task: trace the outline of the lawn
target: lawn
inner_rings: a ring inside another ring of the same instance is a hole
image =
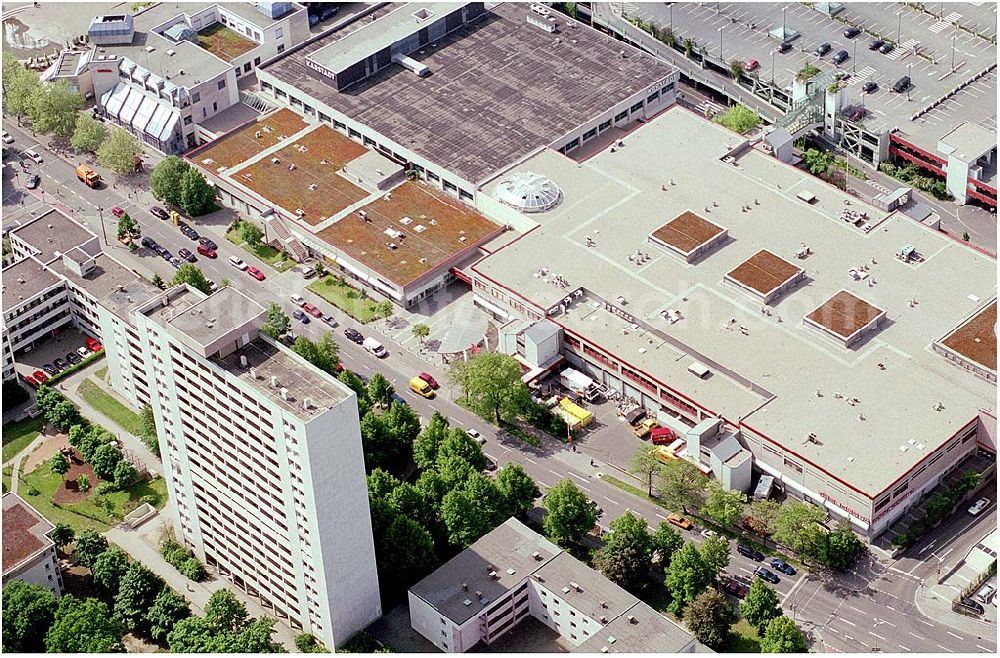
[[[95,382],[88,378],[82,382],[78,389],[79,394],[92,406],[116,423],[119,427],[138,437],[141,433],[142,424],[141,417],[98,386]]]
[[[295,262],[280,251],[274,248],[264,244],[260,245],[255,248],[249,246],[243,239],[238,228],[229,231],[226,235],[227,240],[251,253],[279,272],[282,272],[294,266]]]
[[[244,37],[235,31],[220,23],[216,23],[198,33],[198,41],[200,46],[215,55],[228,62],[248,52],[257,46],[255,42]]]
[[[14,457],[37,437],[45,423],[44,417],[38,417],[4,425],[2,429],[2,460],[5,464]]]
[[[113,523],[117,523],[130,511],[140,504],[142,496],[152,494],[157,498],[156,508],[162,508],[167,500],[166,482],[161,476],[152,481],[144,480],[134,484],[130,490],[106,494],[104,498],[111,503],[112,511],[111,515],[99,504],[96,484],[91,488],[89,496],[81,502],[73,504],[58,505],[52,502],[53,495],[62,484],[62,476],[52,472],[48,464],[44,463],[29,474],[25,475],[20,490],[21,495],[46,518],[53,523],[67,523],[79,532],[85,529],[91,529],[101,532],[108,530]],[[39,492],[33,496],[28,494],[31,487]]]
[[[760,653],[761,651],[759,643],[760,639],[756,630],[745,619],[741,619],[731,627],[733,635],[726,652],[733,653]]]
[[[367,323],[384,316],[378,310],[378,302],[371,299],[361,297],[360,292],[333,276],[327,275],[310,284],[308,288],[330,303],[336,306],[358,321]]]
[[[107,365],[99,370],[95,374],[98,380],[105,380],[107,375],[108,369]]]

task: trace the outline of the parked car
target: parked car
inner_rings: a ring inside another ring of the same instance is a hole
[[[40,383],[44,383],[48,381],[49,377],[46,373],[41,370],[37,370],[30,375]]]
[[[298,307],[302,307],[306,302],[304,298],[300,295],[296,294],[292,294],[289,298],[292,304]]]
[[[796,569],[783,560],[778,558],[773,558],[770,562],[770,566],[780,572],[790,576],[796,574]]]
[[[409,389],[427,399],[431,399],[435,397],[434,391],[428,383],[419,377],[414,377],[408,382]]]
[[[791,49],[791,44],[788,42],[783,42],[777,46],[776,51],[779,53],[784,53]]]
[[[738,543],[737,550],[738,553],[755,561],[762,561],[764,557],[763,553],[744,543]]]
[[[824,43],[818,46],[814,52],[814,54],[821,57],[830,52],[832,48],[831,44],[827,43]]]
[[[14,142],[13,138],[7,131],[3,131],[0,135],[0,140],[5,144],[10,144]]]
[[[29,149],[24,151],[23,155],[37,164],[42,164],[43,160],[42,156],[38,152],[33,149]]]
[[[82,358],[87,358],[92,352],[86,347],[77,348],[76,353]]]
[[[843,34],[845,38],[852,39],[861,33],[860,29],[852,26],[846,29]]]
[[[162,208],[158,206],[152,206],[150,209],[150,213],[156,217],[162,220],[167,220],[170,216],[168,212]]]
[[[397,403],[406,406],[410,406],[406,399],[399,395],[399,393],[393,392],[390,397],[390,402]]]
[[[249,267],[243,260],[236,257],[232,255],[229,259],[229,263],[234,267],[239,270],[245,270]]]
[[[979,498],[968,510],[968,514],[975,516],[979,514],[983,511],[988,508],[990,504],[990,500],[987,498]]]
[[[422,372],[417,376],[427,383],[432,389],[437,390],[439,387],[439,385],[435,378],[428,373]]]
[[[117,218],[121,218],[125,213],[124,209],[119,206],[114,206],[111,210],[112,215]]]
[[[200,244],[210,250],[214,251],[218,251],[218,246],[215,242],[210,239],[206,237],[200,237],[198,241]]]
[[[893,84],[892,89],[893,92],[900,93],[907,90],[910,87],[911,83],[909,76],[903,76]]]
[[[689,530],[694,526],[689,520],[682,516],[676,513],[672,513],[667,517],[667,521],[672,524],[682,529]]]
[[[743,599],[749,592],[749,588],[746,584],[731,577],[726,576],[721,579],[721,584],[724,591],[735,596],[740,599]]]
[[[861,88],[864,93],[873,93],[878,90],[878,84],[873,81],[868,81],[863,84]]]
[[[746,72],[751,72],[757,69],[760,65],[758,59],[751,59],[745,63],[745,68],[744,66]]]
[[[469,428],[466,432],[467,435],[481,445],[485,445],[486,440],[479,431],[473,428]]]
[[[764,580],[773,584],[776,584],[780,582],[780,578],[775,574],[765,567],[761,566],[754,571],[754,575]]]
[[[82,360],[78,354],[74,352],[69,352],[66,356],[66,361],[71,365],[79,364]]]
[[[346,327],[344,330],[344,334],[348,339],[357,344],[362,344],[364,340],[364,336],[357,330],[351,327]]]
[[[875,39],[868,44],[868,49],[874,51],[880,49],[885,43],[885,41],[881,39]]]
[[[259,281],[263,281],[266,278],[263,272],[257,268],[251,266],[246,269],[246,272],[252,277]]]
[[[213,293],[217,291],[219,287],[217,283],[209,279],[208,284],[211,292]]]
[[[158,251],[158,252],[162,258],[166,261],[170,262],[173,258],[173,254],[167,249],[164,248]]]
[[[309,323],[309,317],[300,309],[294,309],[292,315],[292,317],[301,322],[305,324]]]
[[[147,237],[143,237],[140,242],[141,246],[150,249],[155,250],[158,245],[152,238]]]
[[[217,252],[201,244],[197,245],[197,253],[208,258],[212,258],[213,259],[217,257]]]
[[[894,44],[886,40],[879,48],[879,52],[883,54],[887,54],[894,49]]]
[[[310,303],[304,303],[301,308],[307,313],[317,318],[322,318],[323,314],[321,310],[316,306]]]
[[[53,361],[53,365],[60,371],[64,370],[69,366],[62,358],[57,358]]]
[[[841,50],[833,57],[832,61],[834,65],[839,65],[845,62],[849,57],[849,53],[845,50]]]
[[[37,388],[40,382],[31,375],[27,375],[23,377],[25,382],[33,388]]]
[[[88,349],[92,352],[97,352],[102,351],[103,347],[100,342],[93,338],[87,337],[85,340],[85,344]]]
[[[182,231],[185,236],[192,240],[197,241],[199,240],[200,236],[193,228],[188,227]]]
[[[169,260],[171,267],[172,265],[175,269],[179,269],[182,263],[181,262],[178,258],[174,257]]]
[[[54,366],[52,363],[47,363],[42,366],[42,368],[48,375],[53,376],[59,373],[59,369]]]
[[[37,174],[33,174],[28,176],[26,184],[26,189],[33,189],[37,188],[40,183],[40,178]]]
[[[366,337],[362,342],[362,346],[371,354],[377,358],[384,358],[388,356],[388,352],[381,342],[372,337]]]
[[[336,327],[338,324],[335,318],[331,315],[327,314],[322,317],[322,321],[332,328]]]
[[[488,457],[486,457],[486,465],[484,470],[488,472],[492,472],[497,470],[497,465],[495,461]]]
[[[179,250],[178,254],[180,258],[192,263],[197,261],[197,259],[187,248],[183,248]]]

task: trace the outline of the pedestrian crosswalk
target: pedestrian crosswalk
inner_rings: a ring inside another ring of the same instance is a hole
[[[937,34],[949,27],[949,23],[942,21],[938,21],[928,27],[929,32]]]
[[[946,16],[942,19],[947,23],[956,24],[962,18],[962,14],[955,12],[951,12]]]
[[[915,39],[909,39],[897,45],[887,56],[889,60],[897,60],[908,54],[919,45],[919,41]]]
[[[725,110],[723,107],[709,100],[704,100],[696,105],[695,109],[702,114],[716,116],[714,115],[722,114]]]
[[[876,69],[870,66],[865,66],[852,75],[848,81],[846,86],[851,86],[855,84],[863,82],[873,74],[876,72]]]
[[[882,194],[888,194],[892,191],[878,183],[869,179],[865,181],[869,186],[874,188]]]

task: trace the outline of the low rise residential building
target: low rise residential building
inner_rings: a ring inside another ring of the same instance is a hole
[[[411,626],[442,651],[461,653],[479,650],[512,632],[516,633],[519,622],[530,616],[542,622],[581,653],[693,653],[698,643],[684,629],[516,519],[511,518],[481,538],[410,589],[408,595]]]
[[[2,516],[3,534],[2,583],[5,587],[11,580],[19,580],[49,589],[58,597],[64,593],[64,585],[55,544],[48,534],[56,527],[43,517],[21,497],[13,493],[5,493],[3,497],[3,511]]]

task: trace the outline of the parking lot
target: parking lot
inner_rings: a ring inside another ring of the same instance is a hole
[[[661,27],[671,27],[678,39],[690,38],[715,58],[759,63],[754,73],[761,79],[788,88],[799,70],[811,62],[822,70],[840,69],[851,75],[846,81],[854,103],[863,104],[868,111],[868,126],[873,129],[898,127],[905,132],[929,132],[924,142],[933,148],[938,138],[961,121],[986,122],[996,117],[996,75],[991,73],[925,113],[917,126],[910,127],[912,115],[932,106],[947,93],[996,61],[994,44],[955,27],[947,21],[966,17],[966,7],[993,15],[991,8],[955,3],[946,5],[945,21],[898,3],[847,3],[834,19],[808,5],[793,3],[652,3],[625,6],[626,14],[651,21]],[[893,42],[897,46],[886,54],[868,48],[879,37]],[[893,84],[904,76],[910,76],[911,86],[901,94],[890,91]],[[792,47],[784,53],[775,52],[783,27]],[[843,31],[852,24],[864,30],[857,37],[846,38]],[[862,84],[870,81],[879,85],[873,93],[862,94]],[[849,55],[838,67],[831,60],[841,49]],[[814,54],[819,44],[830,44],[830,51],[821,57]]]
[[[32,351],[18,355],[15,365],[15,370],[23,377],[54,363],[57,358],[66,363],[68,353],[74,352],[79,348],[84,347],[87,335],[71,325],[67,325],[58,330],[57,335],[48,337],[37,344]]]

